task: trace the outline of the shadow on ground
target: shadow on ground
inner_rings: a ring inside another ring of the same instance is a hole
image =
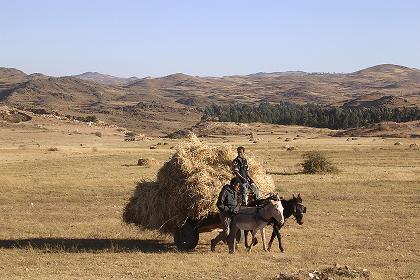
[[[173,251],[176,249],[172,246],[157,240],[143,240],[121,239],[78,239],[56,238],[33,238],[31,239],[22,239],[0,240],[0,249],[38,249],[50,252],[62,251],[69,252],[89,252],[106,251],[119,252],[136,251],[150,253]]]
[[[290,175],[300,175],[305,173],[301,171],[289,172],[282,172],[270,171],[265,172],[270,175],[281,175],[285,176]]]

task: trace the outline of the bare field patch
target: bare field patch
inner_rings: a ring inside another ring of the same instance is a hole
[[[149,149],[156,141],[123,142],[122,137],[104,133],[99,137],[88,133],[68,135],[57,130],[43,130],[21,127],[14,129],[0,127],[0,273],[6,279],[112,279],[249,279],[272,279],[281,272],[294,272],[318,268],[330,267],[336,263],[369,269],[374,279],[420,279],[420,253],[420,154],[407,148],[414,139],[402,140],[403,146],[394,146],[395,139],[362,138],[352,141],[315,134],[291,142],[299,148],[292,152],[285,151],[284,141],[270,131],[258,131],[258,143],[249,143],[249,136],[230,136],[203,138],[210,145],[230,144],[234,146],[243,145],[269,171],[282,195],[287,197],[300,192],[308,209],[301,227],[292,220],[288,220],[283,230],[286,253],[280,253],[276,241],[271,252],[263,252],[260,243],[250,255],[241,247],[235,256],[227,254],[227,246],[219,246],[216,253],[211,253],[209,243],[216,233],[201,234],[197,249],[190,253],[180,253],[175,250],[171,236],[124,225],[121,218],[123,208],[135,188],[135,183],[145,178],[154,180],[160,165],[141,168],[136,165],[139,158],[153,158],[162,163],[169,159],[178,140],[167,140],[170,145],[160,145],[158,149]],[[301,174],[298,167],[304,153],[312,150],[322,150],[337,166],[340,171],[333,174]],[[281,135],[293,139],[301,128],[291,127]],[[48,147],[58,147],[58,152],[47,152]]]

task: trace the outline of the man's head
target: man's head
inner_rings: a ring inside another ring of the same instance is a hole
[[[239,189],[241,182],[238,178],[234,177],[236,178],[231,179],[230,184],[231,188],[236,189],[234,190],[239,190]]]
[[[237,148],[238,156],[242,158],[246,157],[245,156],[245,148],[241,146]]]

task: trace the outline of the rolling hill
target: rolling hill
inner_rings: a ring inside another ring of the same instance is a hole
[[[202,109],[209,104],[227,104],[236,102],[253,104],[265,101],[276,103],[285,101],[302,104],[313,103],[331,106],[359,107],[386,106],[390,107],[409,106],[420,106],[420,70],[391,64],[383,64],[346,74],[310,73],[295,71],[253,74],[240,76],[210,77],[198,77],[179,73],[157,78],[120,78],[93,72],[89,72],[74,76],[62,77],[50,77],[39,73],[28,75],[19,70],[11,68],[0,68],[0,103],[21,108],[41,108],[70,115],[93,114],[106,121],[122,125],[134,130],[157,133],[174,131],[184,127],[190,127],[199,121]]]

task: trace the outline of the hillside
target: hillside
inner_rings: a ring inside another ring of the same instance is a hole
[[[408,104],[420,104],[420,70],[394,65],[385,64],[346,74],[338,74],[308,73],[296,71],[292,72],[259,73],[242,76],[210,77],[196,77],[183,74],[175,74],[164,77],[143,79],[130,84],[128,88],[137,90],[146,88],[158,92],[162,95],[177,99],[181,97],[193,100],[197,100],[197,104],[236,102],[254,103],[264,101],[275,102],[286,101],[298,103],[305,103],[312,102],[327,105],[341,106],[345,103],[355,99],[365,98],[367,100],[375,100],[385,96],[392,96],[405,99]]]
[[[72,115],[85,114],[94,114],[106,121],[124,126],[134,130],[148,131],[160,134],[164,134],[194,125],[200,119],[201,111],[206,105],[215,104],[219,105],[237,103],[256,104],[263,101],[274,103],[285,101],[301,104],[310,103],[333,106],[356,107],[370,107],[385,106],[389,107],[412,106],[420,106],[420,70],[396,65],[383,64],[346,74],[310,73],[295,71],[266,73],[262,72],[254,74],[219,77],[199,77],[179,73],[157,78],[120,78],[95,72],[87,72],[79,75],[66,77],[51,77],[38,73],[28,75],[16,69],[10,68],[0,68],[0,103],[16,107],[33,108],[40,108]]]
[[[108,86],[68,77],[54,78],[30,80],[22,83],[11,89],[3,100],[4,103],[20,108],[27,109],[44,109],[49,113],[55,112],[62,115],[95,115],[100,119],[112,124],[117,124],[139,132],[145,132],[155,134],[176,127],[191,126],[200,119],[200,115],[196,109],[183,105],[146,94],[141,96],[137,102],[124,102],[119,100],[128,93],[121,87]]]
[[[420,121],[415,121],[411,122],[402,123],[388,122],[384,122],[370,125],[365,127],[359,128],[350,129],[338,132],[333,134],[333,136],[342,137],[380,137],[403,138],[420,138]]]

